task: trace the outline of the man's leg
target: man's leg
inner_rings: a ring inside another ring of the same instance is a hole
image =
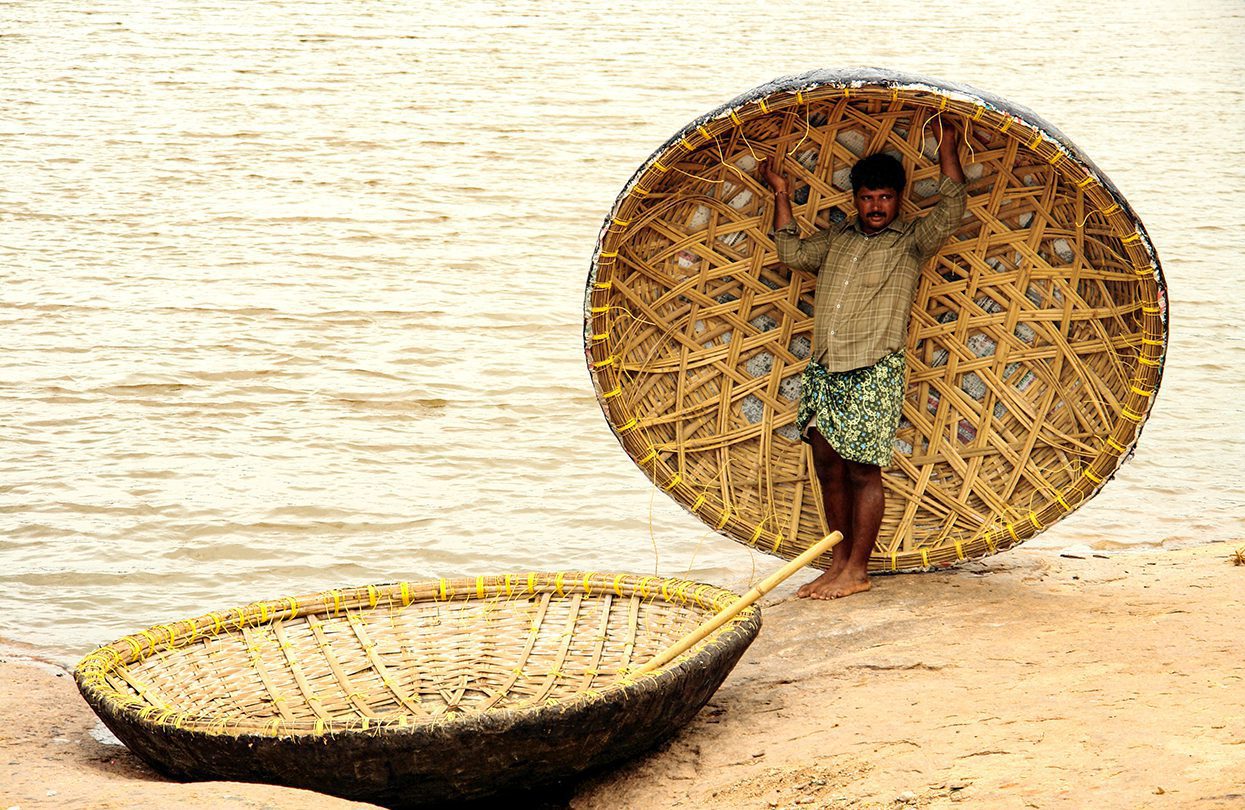
[[[815,598],[838,598],[867,590],[871,587],[868,575],[868,562],[875,545],[884,511],[884,495],[880,466],[845,460],[852,493],[852,533],[854,540],[845,569],[828,590],[810,594]]]
[[[802,586],[797,592],[797,596],[803,598],[829,587],[848,567],[853,547],[853,526],[851,482],[848,473],[848,462],[839,455],[814,426],[808,430],[812,452],[814,470],[820,485],[823,509],[829,531],[841,531],[843,539],[833,551],[831,567],[816,579]]]
[[[843,459],[822,438],[822,442],[843,468],[841,492],[845,493],[848,509],[836,513],[844,516],[846,526],[850,526],[850,532],[844,531],[845,540],[838,545],[832,570],[800,589],[799,595],[819,599],[834,599],[869,590],[871,585],[868,575],[868,561],[876,542],[884,510],[884,493],[881,477],[881,467]],[[832,506],[830,496],[826,494],[826,483],[819,474],[823,489],[828,521]]]

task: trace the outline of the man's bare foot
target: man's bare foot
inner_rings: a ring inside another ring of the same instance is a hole
[[[852,572],[844,572],[838,577],[819,586],[820,578],[812,583],[808,596],[813,599],[826,600],[836,599],[866,591],[871,588],[871,583],[867,573],[859,574]]]
[[[807,598],[813,595],[817,591],[827,587],[831,587],[842,573],[842,569],[837,570],[832,567],[813,580],[801,586],[797,592],[797,597],[802,598]]]

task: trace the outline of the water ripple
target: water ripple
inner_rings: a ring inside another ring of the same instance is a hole
[[[776,565],[716,536],[648,485],[605,426],[583,366],[580,324],[583,280],[602,217],[631,171],[685,121],[763,80],[812,67],[876,63],[974,84],[1028,105],[1059,125],[1110,174],[1145,220],[1167,268],[1175,330],[1163,389],[1136,456],[1094,502],[1035,542],[1118,547],[1231,539],[1245,519],[1238,478],[1245,442],[1237,375],[1245,345],[1238,331],[1245,276],[1234,271],[1245,246],[1231,214],[1242,207],[1244,18],[1229,0],[1187,5],[1109,0],[1096,25],[1083,25],[1080,5],[979,7],[940,0],[910,9],[902,27],[861,5],[837,8],[832,64],[808,63],[806,9],[778,4],[758,27],[754,4],[552,3],[252,4],[234,0],[2,4],[6,119],[0,122],[1,319],[6,351],[0,353],[0,572],[0,634],[39,639],[67,656],[145,624],[258,598],[368,582],[566,567],[684,573],[738,588]]]

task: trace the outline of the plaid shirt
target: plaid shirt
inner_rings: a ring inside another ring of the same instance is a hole
[[[818,274],[815,296],[813,359],[829,371],[839,372],[872,365],[884,356],[905,347],[909,315],[921,266],[959,226],[966,205],[965,186],[943,175],[938,188],[942,198],[927,214],[915,221],[898,218],[872,237],[863,233],[854,217],[801,240],[794,220],[774,234],[778,258],[786,265]]]

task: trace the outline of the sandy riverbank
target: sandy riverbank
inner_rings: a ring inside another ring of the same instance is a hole
[[[945,573],[877,579],[872,593],[833,604],[788,599],[766,607],[763,633],[711,703],[679,736],[654,754],[582,784],[569,802],[574,810],[685,807],[1003,807],[1245,807],[1245,567],[1233,567],[1229,545],[1071,557],[1025,548]],[[363,806],[289,789],[231,783],[175,784],[158,778],[124,749],[101,743],[90,734],[95,722],[66,672],[11,647],[0,659],[0,807],[164,808],[173,805],[255,808],[318,808]]]

